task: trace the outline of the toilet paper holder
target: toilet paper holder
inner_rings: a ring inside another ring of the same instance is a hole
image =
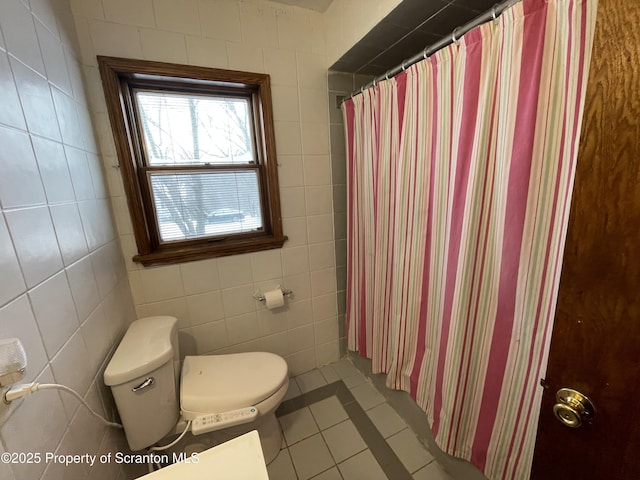
[[[261,291],[256,291],[253,296],[253,298],[262,303],[266,303],[266,299],[264,295]],[[293,293],[291,290],[287,289],[283,289],[282,288],[282,292],[285,297],[290,298],[290,297]],[[281,289],[279,285],[275,288],[277,289]]]

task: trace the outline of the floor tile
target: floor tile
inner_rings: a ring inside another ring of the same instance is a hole
[[[434,458],[420,442],[415,435],[410,429],[406,429],[388,438],[387,441],[407,470],[411,473],[415,472],[432,461]]]
[[[349,376],[342,379],[345,384],[348,388],[352,388],[358,385],[362,384],[367,383],[367,379],[363,374],[358,372],[358,373]]]
[[[416,472],[412,476],[414,480],[454,480],[435,460],[423,468]]]
[[[338,463],[368,448],[366,444],[351,421],[347,420],[328,429],[323,431],[322,434],[336,463]]]
[[[327,382],[322,374],[319,370],[314,370],[295,377],[295,379],[302,393],[305,393],[320,387],[327,384]]]
[[[312,480],[342,480],[342,477],[340,473],[337,468],[338,467],[334,467],[312,478]],[[277,479],[271,479],[274,480],[279,480]]]
[[[357,455],[339,464],[338,467],[344,480],[388,480],[386,475],[369,450],[365,450]]]
[[[288,446],[291,446],[296,443],[319,432],[318,428],[309,408],[306,407],[281,417],[279,419]]]
[[[343,359],[331,365],[341,379],[347,378],[348,377],[360,373],[358,369],[347,359]]]
[[[280,451],[279,455],[267,467],[269,477],[273,480],[297,480],[297,477],[288,449],[285,449]]]
[[[289,449],[294,466],[300,480],[306,480],[334,466],[334,463],[330,453],[321,435],[317,434],[294,445]]]
[[[361,384],[349,389],[363,409],[367,410],[385,402],[385,398],[369,383]]]
[[[290,386],[286,398],[290,400],[279,417],[284,432],[283,451],[268,467],[271,480],[388,480],[385,470],[392,480],[402,479],[425,480],[454,480],[434,459],[431,454],[366,376],[356,369],[350,360],[345,359],[333,364],[303,374],[290,380]],[[363,438],[359,431],[369,432],[372,438]],[[340,381],[336,388],[325,385]],[[346,385],[353,397],[343,389]],[[351,404],[354,397],[359,405]],[[376,452],[376,457],[369,448]]]
[[[299,389],[298,385],[292,377],[289,381],[289,386],[286,394],[284,398],[283,397],[283,401],[285,401],[300,395],[301,393],[300,389]]]
[[[367,411],[367,414],[383,437],[386,438],[408,427],[404,421],[388,403],[384,403]]]
[[[332,365],[326,365],[328,366],[321,367],[320,370],[322,374],[327,382],[328,383],[332,383],[336,381],[340,380],[340,378],[335,370]]]
[[[339,423],[349,418],[341,403],[337,397],[333,396],[315,403],[309,407],[320,429],[323,430]]]

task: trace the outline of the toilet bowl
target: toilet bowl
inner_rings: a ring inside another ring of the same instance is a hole
[[[111,388],[130,448],[134,451],[150,447],[169,435],[183,430],[191,420],[193,438],[188,447],[192,452],[195,445],[211,446],[211,438],[204,440],[205,435],[212,433],[217,438],[231,438],[251,430],[258,430],[266,463],[272,461],[278,454],[282,441],[282,432],[274,413],[285,396],[288,386],[288,369],[284,358],[271,353],[257,352],[221,355],[185,356],[184,363],[180,361],[176,317],[156,316],[139,319],[131,324],[104,372],[104,382]]]

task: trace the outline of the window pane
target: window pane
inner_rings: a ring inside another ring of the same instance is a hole
[[[252,128],[249,99],[245,98],[159,92],[138,90],[135,93],[149,165],[222,164],[246,164],[254,161],[254,154],[252,146]]]
[[[184,173],[176,174],[154,173],[150,174],[153,199],[156,209],[156,214],[162,242],[199,238],[254,231],[263,229],[263,224],[257,175],[255,171],[231,172]]]

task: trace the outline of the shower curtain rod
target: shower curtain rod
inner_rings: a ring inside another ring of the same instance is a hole
[[[422,60],[427,58],[442,48],[456,42],[465,34],[474,28],[491,20],[495,20],[499,16],[508,8],[516,4],[522,0],[507,0],[493,6],[491,9],[475,18],[463,25],[455,28],[452,33],[433,44],[427,47],[419,53],[405,60],[399,65],[389,70],[382,75],[353,92],[342,101],[345,101],[361,93],[365,90],[376,85],[380,81],[387,80],[405,70],[410,66]]]

